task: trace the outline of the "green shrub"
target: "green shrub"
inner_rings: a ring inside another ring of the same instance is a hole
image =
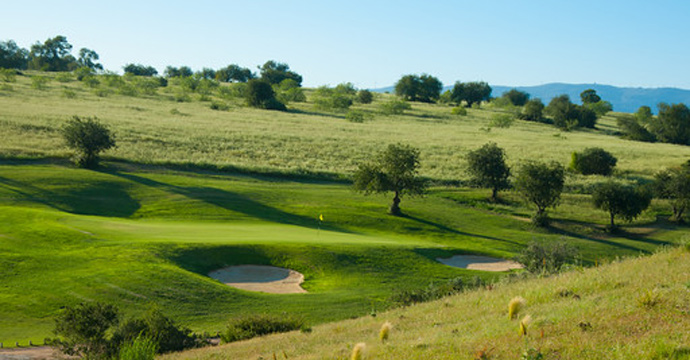
[[[69,99],[73,99],[76,98],[76,93],[72,90],[68,89],[64,89],[63,92],[63,96]]]
[[[508,128],[513,124],[514,120],[514,119],[511,115],[505,114],[494,114],[491,118],[489,125],[491,127],[504,128]]]
[[[71,73],[67,72],[60,72],[55,78],[58,82],[65,83],[67,83],[73,81],[74,79]]]
[[[179,326],[171,319],[165,316],[158,310],[154,308],[149,310],[140,318],[132,318],[124,322],[114,331],[111,342],[115,348],[132,341],[141,336],[151,339],[154,343],[157,349],[158,353],[164,353],[183,350],[195,347],[197,347],[198,343],[197,339],[192,333],[190,329]]]
[[[573,152],[571,158],[571,162],[569,166],[572,170],[584,175],[590,175],[595,174],[607,176],[611,175],[618,159],[610,153],[598,147],[594,147],[592,148],[587,148],[581,152]]]
[[[90,75],[82,78],[81,81],[83,84],[90,88],[95,88],[99,86],[100,85],[100,81],[95,77],[97,76]]]
[[[358,91],[356,99],[359,103],[364,104],[369,104],[374,101],[373,100],[374,97],[372,92],[368,90],[365,89]]]
[[[349,110],[345,117],[348,121],[356,123],[363,123],[366,119],[366,113],[365,113],[361,111],[353,110]]]
[[[527,271],[534,273],[545,273],[549,274],[558,272],[568,263],[573,263],[578,253],[577,249],[567,243],[562,241],[556,242],[540,242],[534,241],[529,243],[525,249],[520,254],[517,258],[517,261],[524,266]]]
[[[45,90],[47,89],[47,85],[50,79],[44,76],[34,76],[31,78],[32,82],[32,86],[34,89],[41,90]]]
[[[119,360],[153,360],[158,352],[158,347],[155,341],[149,337],[139,335],[134,339],[121,345],[119,352]]]
[[[387,301],[395,307],[404,306],[408,306],[419,303],[431,301],[462,292],[464,289],[477,287],[483,284],[481,278],[475,278],[472,283],[466,285],[463,279],[458,277],[439,284],[431,283],[426,288],[416,289],[403,289],[393,293]]]
[[[4,82],[12,83],[16,81],[16,72],[14,69],[10,69],[0,68],[0,76]]]
[[[225,111],[229,110],[230,107],[226,103],[218,101],[212,101],[210,108],[213,110]]]
[[[107,150],[115,146],[115,140],[108,127],[100,123],[97,118],[82,118],[75,116],[65,124],[61,129],[62,135],[68,147],[75,150],[74,162],[79,166],[86,168],[95,168],[98,164],[100,152]]]
[[[58,337],[49,341],[52,345],[58,347],[64,354],[83,357],[89,359],[107,358],[110,350],[107,334],[110,328],[118,323],[119,317],[118,309],[112,305],[97,303],[83,303],[73,307],[66,307],[57,317],[54,332]]]
[[[407,110],[411,110],[411,105],[406,101],[401,99],[395,98],[381,104],[380,107],[380,111],[385,115],[399,115],[403,114]]]
[[[221,335],[221,340],[225,343],[247,339],[268,334],[286,332],[301,329],[304,324],[304,320],[288,316],[277,316],[276,315],[251,315],[233,319],[230,320],[225,331]]]
[[[456,106],[451,109],[451,114],[461,116],[466,116],[468,113],[465,107],[461,106]]]

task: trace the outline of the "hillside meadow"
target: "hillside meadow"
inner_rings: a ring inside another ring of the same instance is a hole
[[[618,139],[613,116],[602,119],[598,130],[562,132],[549,125],[516,120],[510,128],[490,127],[491,118],[511,110],[488,105],[468,110],[468,116],[453,116],[449,106],[415,103],[404,115],[384,116],[377,109],[393,95],[379,94],[373,104],[353,106],[370,116],[364,123],[347,122],[344,114],[318,110],[311,101],[290,104],[288,113],[244,107],[243,100],[217,89],[207,93],[186,92],[174,83],[150,93],[124,92],[102,81],[91,87],[64,74],[27,73],[0,87],[0,268],[0,343],[40,343],[52,334],[53,318],[63,308],[86,300],[113,303],[132,316],[156,305],[168,316],[198,332],[222,332],[228,319],[242,313],[299,314],[311,325],[377,314],[392,307],[390,295],[458,278],[466,284],[504,282],[508,274],[458,269],[441,264],[435,259],[464,253],[513,258],[531,241],[565,241],[580,250],[576,266],[590,266],[613,259],[653,253],[657,248],[687,241],[687,227],[666,221],[670,210],[666,201],[655,200],[647,211],[617,234],[606,233],[607,214],[593,207],[588,191],[605,178],[570,175],[560,206],[549,212],[554,221],[549,229],[537,229],[528,222],[534,210],[511,191],[502,192],[500,203],[489,202],[489,190],[465,187],[465,153],[491,141],[506,149],[509,164],[516,167],[524,160],[555,160],[567,166],[572,151],[600,145],[620,159],[615,175],[632,182],[648,182],[656,171],[688,161],[689,147],[634,142]],[[406,143],[421,149],[421,175],[433,181],[424,197],[402,199],[403,218],[386,215],[390,195],[365,196],[352,190],[348,181],[357,164],[370,158],[389,143]],[[206,276],[211,270],[238,264],[262,264],[289,268],[304,273],[306,294],[272,295],[234,289]],[[73,116],[95,116],[113,130],[119,147],[106,153],[102,167],[96,170],[76,169],[68,160],[70,153],[59,134],[60,126]],[[211,110],[214,100],[230,106],[228,111]],[[32,76],[48,79],[39,87]],[[336,356],[347,357],[341,347]]]

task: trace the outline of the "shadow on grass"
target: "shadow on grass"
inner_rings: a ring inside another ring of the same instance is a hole
[[[242,213],[253,218],[259,219],[276,223],[295,225],[315,229],[320,228],[326,230],[342,232],[349,232],[349,231],[330,225],[320,225],[317,219],[289,213],[273,207],[266,205],[241,194],[211,187],[182,187],[164,183],[139,176],[114,171],[107,173],[142,185],[160,189],[180,195],[231,211]]]
[[[648,250],[619,242],[608,240],[602,237],[589,236],[569,230],[568,227],[574,225],[593,228],[593,224],[585,222],[572,220],[558,220],[552,219],[552,224],[547,228],[550,232],[561,235],[588,241],[595,242],[613,247],[646,253],[651,253]],[[621,229],[613,234],[601,234],[605,236],[615,235],[627,240],[635,241],[656,246],[669,245],[673,245],[671,242],[652,239],[636,234],[632,234]]]
[[[494,241],[498,241],[512,244],[517,245],[521,245],[520,243],[513,241],[485,235],[477,234],[470,233],[457,230],[441,224],[409,215],[404,214],[400,217],[415,221],[428,226],[434,227],[445,232],[448,232],[453,234],[479,238]]]
[[[51,190],[28,183],[11,179],[0,177],[0,186],[21,196],[23,201],[28,201],[44,205],[60,211],[82,215],[92,215],[108,217],[128,217],[132,215],[141,207],[140,203],[131,197],[124,186],[119,183],[98,181],[67,184],[59,190]]]

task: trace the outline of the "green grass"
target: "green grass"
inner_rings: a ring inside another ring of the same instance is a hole
[[[272,112],[243,107],[241,99],[212,94],[181,93],[177,86],[160,89],[154,94],[131,96],[105,83],[92,87],[50,74],[27,73],[53,79],[34,89],[30,76],[18,76],[16,82],[0,88],[0,160],[0,313],[0,343],[38,343],[51,334],[53,319],[62,307],[89,300],[116,303],[126,314],[139,314],[154,302],[168,316],[197,331],[220,332],[229,318],[242,313],[301,314],[309,325],[356,317],[388,308],[387,297],[402,289],[417,289],[458,277],[498,281],[503,275],[452,268],[436,262],[434,258],[463,253],[511,258],[532,240],[566,240],[581,251],[580,264],[589,265],[610,259],[651,253],[660,246],[678,243],[688,229],[663,220],[670,211],[665,201],[655,201],[650,209],[615,236],[604,231],[608,214],[593,208],[588,193],[601,177],[569,176],[561,205],[549,214],[555,219],[550,229],[535,229],[527,222],[534,210],[511,191],[501,192],[501,203],[488,203],[489,190],[438,185],[466,181],[464,154],[491,140],[506,148],[510,165],[532,158],[568,163],[572,151],[598,145],[620,158],[617,174],[631,181],[647,181],[656,170],[684,162],[690,154],[690,147],[624,141],[610,135],[616,131],[614,118],[603,118],[600,130],[563,133],[548,125],[517,121],[509,128],[485,130],[493,116],[506,110],[494,108],[468,109],[468,116],[455,117],[447,106],[414,103],[406,115],[384,116],[375,111],[390,96],[382,95],[371,105],[355,107],[375,117],[360,124],[347,121],[343,115],[316,111],[311,103],[290,104],[290,112]],[[422,150],[422,175],[437,181],[424,198],[403,198],[404,218],[385,215],[391,195],[366,196],[353,192],[345,180],[359,163],[394,141],[408,143]],[[57,131],[72,115],[97,116],[115,132],[119,147],[105,154],[106,162],[97,172],[73,168],[66,160],[70,156]],[[307,294],[273,295],[235,290],[205,276],[209,271],[234,264],[267,264],[295,269],[305,275]],[[211,110],[211,100],[228,103],[229,111]]]
[[[365,359],[474,359],[482,351],[488,352],[491,359],[518,359],[529,349],[535,349],[544,355],[544,359],[687,359],[690,355],[690,306],[688,301],[687,274],[690,269],[690,253],[680,249],[672,249],[655,255],[562,274],[548,278],[497,284],[490,290],[482,289],[428,303],[382,313],[375,317],[366,317],[316,326],[307,334],[297,332],[263,337],[246,341],[163,356],[165,360],[188,359],[271,359],[274,353],[281,359],[285,353],[289,359],[347,359],[355,343],[366,342]],[[517,296],[525,297],[527,303],[520,316],[529,315],[533,318],[525,338],[519,334],[519,320],[508,320],[508,301]],[[384,322],[391,322],[392,328],[388,341],[382,344],[378,337],[379,329]],[[640,302],[650,292],[654,292],[657,300],[651,307]]]
[[[389,197],[356,195],[346,184],[292,181],[204,172],[181,172],[110,163],[100,171],[76,169],[62,165],[19,163],[0,165],[0,257],[4,290],[0,300],[0,327],[4,328],[0,342],[39,341],[50,334],[52,319],[61,307],[84,301],[114,302],[130,314],[138,313],[150,303],[157,303],[167,314],[198,331],[218,332],[231,315],[247,312],[280,314],[286,312],[303,314],[310,324],[362,315],[387,308],[386,299],[397,290],[422,287],[456,277],[470,279],[476,275],[493,282],[499,275],[446,267],[433,260],[437,257],[466,252],[512,258],[531,239],[565,239],[581,249],[583,263],[594,263],[597,259],[651,252],[660,244],[677,242],[682,230],[649,223],[654,220],[647,217],[626,228],[629,232],[612,238],[586,219],[590,211],[573,196],[565,199],[563,206],[581,206],[567,220],[580,222],[593,233],[574,232],[565,220],[551,232],[533,229],[519,214],[531,212],[506,192],[507,205],[488,204],[485,191],[437,187],[424,198],[404,199],[402,205],[407,217],[397,218],[384,214]],[[294,269],[305,274],[307,294],[289,295],[268,295],[235,290],[204,276],[212,270],[233,264],[269,264]],[[651,227],[654,232],[637,236],[633,232]],[[325,224],[318,226],[318,214],[324,214]]]

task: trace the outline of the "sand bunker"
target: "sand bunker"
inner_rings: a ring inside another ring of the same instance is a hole
[[[522,265],[514,261],[490,257],[473,255],[457,255],[447,259],[437,258],[437,261],[450,266],[473,270],[492,271],[496,272],[507,271],[513,269],[520,269],[524,267]]]
[[[304,280],[304,276],[300,273],[289,269],[269,266],[247,265],[241,265],[239,266],[233,266],[217,270],[208,274],[209,277],[220,281],[228,285],[242,290],[253,291],[277,294],[302,293],[307,293],[300,285]]]

